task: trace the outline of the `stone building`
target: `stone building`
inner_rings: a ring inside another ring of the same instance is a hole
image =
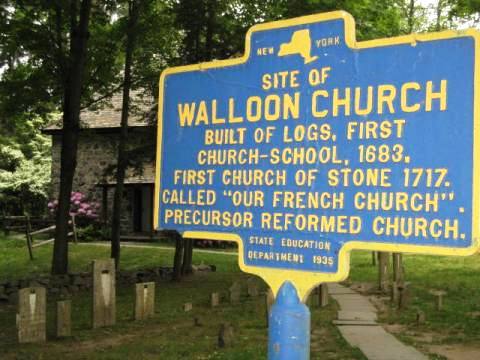
[[[115,174],[117,159],[117,148],[120,126],[122,95],[118,94],[113,96],[109,105],[98,111],[81,111],[81,126],[77,156],[77,166],[72,190],[84,193],[90,201],[94,201],[101,204],[100,220],[106,224],[110,221],[115,183]],[[124,197],[121,221],[123,235],[140,234],[151,234],[153,218],[153,200],[155,148],[156,130],[153,119],[155,111],[152,101],[143,100],[140,104],[136,101],[135,112],[129,116],[128,149],[130,161],[125,180]],[[52,136],[52,197],[57,198],[60,176],[61,128],[58,124],[51,124],[42,131]]]

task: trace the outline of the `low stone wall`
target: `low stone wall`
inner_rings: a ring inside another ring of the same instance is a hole
[[[50,295],[68,298],[80,292],[92,289],[92,272],[85,272],[83,273],[73,273],[66,275],[62,275],[40,276],[36,278],[32,278],[0,282],[0,304],[16,304],[18,300],[18,291],[23,288],[40,286],[45,287]],[[166,267],[154,267],[141,270],[133,271],[121,271],[116,273],[116,281],[118,285],[124,285],[163,280],[171,278],[172,268]]]

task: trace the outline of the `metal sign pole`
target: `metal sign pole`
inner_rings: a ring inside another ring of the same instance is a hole
[[[308,360],[310,357],[310,312],[307,306],[300,301],[296,290],[291,282],[285,281],[281,287],[277,295],[269,316],[269,335],[268,360]]]

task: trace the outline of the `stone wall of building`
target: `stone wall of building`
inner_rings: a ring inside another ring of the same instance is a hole
[[[73,191],[78,191],[87,195],[88,199],[102,204],[103,188],[100,184],[108,184],[108,216],[111,217],[114,192],[114,176],[117,160],[117,144],[118,132],[99,132],[91,129],[81,131],[78,146],[76,171],[73,184]],[[126,183],[151,183],[154,178],[154,166],[153,162],[154,154],[145,154],[145,160],[142,164],[143,172],[129,169],[126,176]],[[52,138],[52,198],[58,198],[60,172],[61,135],[54,134]],[[127,186],[124,190],[124,197],[122,213],[122,231],[131,232],[133,225],[132,205],[133,201],[133,190]],[[151,142],[153,128],[137,128],[129,133],[129,148],[140,147]]]

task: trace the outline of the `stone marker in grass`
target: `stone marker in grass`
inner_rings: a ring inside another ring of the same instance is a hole
[[[249,297],[258,297],[259,293],[258,286],[257,282],[255,278],[252,277],[247,280],[247,292]]]
[[[230,324],[226,323],[220,325],[219,333],[218,338],[218,345],[220,348],[229,347],[233,344],[234,340],[234,332],[233,328]]]
[[[211,294],[211,308],[219,306],[220,302],[220,294],[216,292]]]
[[[71,337],[71,300],[62,300],[57,302],[56,313],[56,338],[67,337]]]
[[[420,325],[424,324],[426,320],[426,318],[425,314],[422,310],[418,309],[416,315],[416,322],[417,326]]]
[[[234,282],[234,283],[229,289],[229,293],[230,303],[233,304],[237,304],[240,302],[241,294],[241,286],[239,282]]]
[[[18,342],[23,343],[44,342],[46,339],[46,290],[42,287],[30,287],[19,290],[17,321],[18,337]]]
[[[135,311],[134,316],[135,320],[145,320],[154,316],[155,292],[155,282],[148,282],[146,283],[139,283],[135,285]]]
[[[92,323],[94,328],[114,325],[116,321],[116,304],[115,281],[115,265],[113,259],[106,259],[104,260],[94,260],[92,265],[93,271],[93,316]]]
[[[192,310],[193,308],[193,304],[190,302],[186,303],[183,306],[184,312],[188,312]]]
[[[439,311],[443,310],[443,297],[447,294],[446,291],[440,290],[431,290],[430,293],[436,297],[436,310]]]

